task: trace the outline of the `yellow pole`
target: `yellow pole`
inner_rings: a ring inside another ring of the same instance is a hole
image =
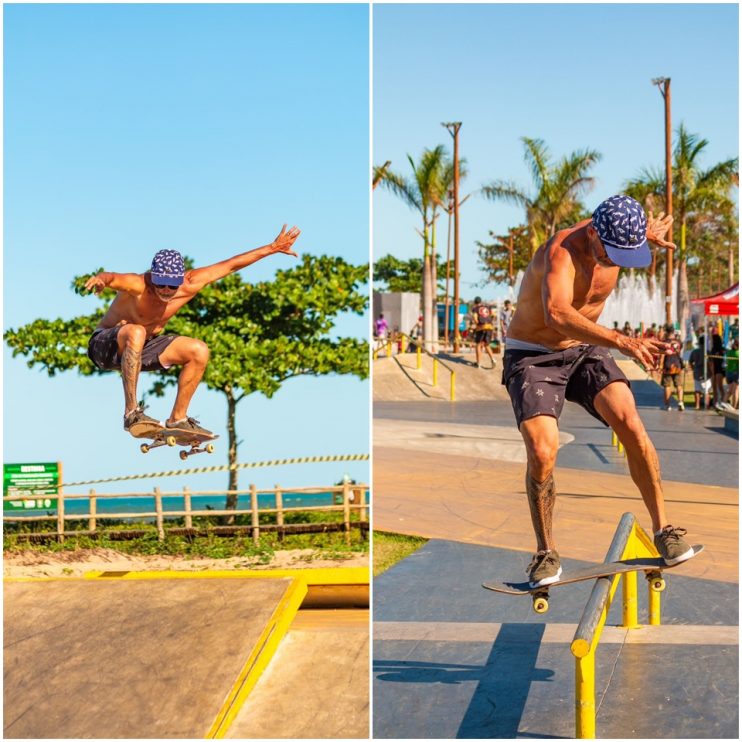
[[[618,444],[618,439],[616,434],[614,430],[611,433],[611,445],[615,448]]]
[[[576,680],[575,693],[576,715],[576,739],[595,739],[595,657],[594,648],[586,656],[576,658],[576,671],[575,676]]]
[[[387,343],[387,357],[391,358],[392,356],[392,342],[390,339]]]
[[[450,377],[451,375],[450,382],[450,401],[455,401],[455,372],[451,372]]]
[[[649,623],[649,625],[661,625],[661,597],[659,592],[652,590],[650,585],[648,588]]]
[[[434,387],[437,386],[438,374],[438,360],[435,356],[433,359],[433,377],[432,384]]]
[[[420,345],[418,339],[417,352],[417,370],[421,369],[422,363],[422,349]]]
[[[623,575],[623,628],[634,629],[639,627],[638,618],[637,578],[637,572],[628,572]]]

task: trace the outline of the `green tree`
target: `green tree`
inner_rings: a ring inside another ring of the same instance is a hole
[[[677,315],[682,324],[689,313],[690,301],[688,282],[688,259],[700,255],[698,248],[703,241],[695,242],[707,230],[726,235],[725,244],[721,247],[726,253],[730,236],[736,232],[736,211],[732,199],[732,189],[737,182],[738,172],[738,158],[732,158],[717,163],[706,169],[702,169],[701,160],[709,142],[690,132],[681,123],[677,130],[672,165],[674,228],[679,228],[679,242],[676,254],[678,273]],[[630,180],[626,185],[626,192],[649,206],[655,205],[665,211],[665,168],[644,168],[637,178]],[[719,217],[727,216],[726,225],[720,228]]]
[[[437,314],[435,288],[437,281],[436,271],[437,261],[435,254],[435,227],[440,209],[444,208],[453,179],[453,164],[447,156],[444,145],[439,145],[433,149],[425,149],[418,164],[408,154],[408,161],[412,170],[412,178],[409,179],[383,166],[374,168],[374,181],[399,197],[411,208],[417,211],[422,218],[422,229],[419,233],[423,240],[423,253],[421,294],[423,310],[423,338],[426,343],[433,343],[437,336]],[[459,167],[460,178],[466,175],[465,160],[460,160]]]
[[[257,391],[271,398],[286,380],[303,375],[351,374],[363,379],[368,377],[368,341],[331,335],[336,317],[343,312],[363,313],[368,304],[367,292],[358,290],[367,282],[368,265],[354,266],[337,257],[305,255],[294,268],[277,271],[274,280],[248,284],[236,273],[206,287],[168,322],[168,332],[201,339],[210,347],[211,357],[203,381],[208,388],[223,393],[227,401],[228,460],[230,465],[237,463],[236,407],[244,398]],[[86,351],[89,337],[108,306],[102,306],[89,315],[66,320],[38,319],[28,325],[6,331],[4,338],[15,356],[26,356],[29,369],[40,365],[50,376],[73,369],[84,375],[103,374],[88,358]],[[179,368],[149,374],[153,382],[147,394],[162,396],[169,385],[176,385]],[[73,279],[72,288],[79,294],[86,293],[83,288],[88,277],[100,271]],[[237,490],[237,470],[229,472],[229,490]],[[98,298],[108,303],[116,293],[106,289]],[[236,496],[228,496],[227,508],[236,507]]]
[[[527,227],[524,225],[508,229],[508,235],[496,235],[493,231],[489,231],[489,236],[495,241],[490,243],[476,242],[478,248],[480,265],[487,275],[484,284],[489,282],[506,283],[513,287],[515,280],[515,276],[518,272],[525,270],[532,256],[530,240]],[[512,274],[511,271],[511,246],[512,248]]]
[[[377,288],[391,292],[420,292],[420,277],[422,273],[423,261],[419,258],[414,258],[407,260],[402,260],[391,255],[385,255],[373,264],[373,279],[375,284],[382,284]],[[438,278],[436,288],[439,297],[443,292],[442,279]],[[446,266],[439,259],[437,267],[437,274],[439,277]]]
[[[511,181],[497,180],[482,187],[481,191],[485,198],[494,201],[503,201],[523,207],[529,232],[532,253],[559,229],[570,225],[586,216],[584,206],[580,201],[580,196],[594,186],[594,178],[588,175],[589,171],[602,157],[597,151],[588,149],[576,151],[556,162],[552,162],[549,150],[543,140],[523,137],[525,152],[524,156],[531,172],[534,187],[530,193]]]

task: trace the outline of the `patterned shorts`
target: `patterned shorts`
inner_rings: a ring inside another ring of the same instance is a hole
[[[104,370],[121,369],[121,360],[118,353],[117,337],[122,325],[111,328],[95,330],[89,341],[88,348],[88,356],[99,369]],[[157,371],[166,369],[159,361],[160,355],[179,335],[161,335],[147,338],[142,353],[142,371]]]
[[[613,382],[621,381],[631,386],[608,350],[594,345],[580,345],[561,351],[541,353],[529,350],[506,350],[504,357],[503,380],[511,399],[518,428],[523,421],[539,415],[547,415],[559,419],[565,399],[577,403],[593,416],[607,426],[606,422],[594,407],[594,399],[601,390]]]

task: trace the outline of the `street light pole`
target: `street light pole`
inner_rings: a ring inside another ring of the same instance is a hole
[[[665,194],[666,206],[666,215],[672,215],[673,210],[672,199],[672,140],[671,117],[671,101],[670,78],[661,77],[652,80],[652,84],[657,85],[664,99],[665,119],[665,138],[666,184]],[[673,256],[671,248],[666,248],[666,296],[665,300],[666,314],[666,324],[670,324],[672,320],[672,298]],[[672,231],[669,236],[669,241],[672,241]]]
[[[460,301],[459,288],[459,277],[460,273],[459,258],[459,168],[458,141],[458,135],[462,122],[442,123],[452,136],[454,141],[454,171],[453,190],[454,236],[454,308],[453,312],[454,320],[454,335],[453,352],[458,354],[460,341],[458,314]]]

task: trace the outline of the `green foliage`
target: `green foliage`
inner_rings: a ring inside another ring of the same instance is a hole
[[[509,246],[511,236],[513,247],[513,258],[512,262],[513,282],[518,271],[525,270],[532,257],[531,250],[531,243],[525,225],[509,229],[509,235],[497,235],[490,229],[489,236],[495,241],[490,243],[477,242],[480,266],[486,274],[486,278],[482,282],[482,286],[486,286],[489,282],[502,283],[510,283],[510,253]]]
[[[374,263],[373,272],[373,279],[379,290],[391,292],[408,292],[419,293],[421,288],[423,265],[423,259],[413,258],[406,261],[387,254]],[[445,269],[445,262],[439,259],[437,263],[437,289],[439,294],[444,293]]]
[[[212,352],[204,381],[210,389],[223,392],[236,401],[256,391],[271,397],[287,379],[301,375],[352,374],[362,379],[368,377],[368,344],[364,339],[331,337],[335,319],[342,312],[364,313],[368,300],[366,293],[359,290],[367,280],[368,266],[352,266],[338,257],[304,255],[297,267],[277,272],[274,280],[248,284],[236,273],[206,287],[168,323],[167,331],[204,340]],[[20,328],[7,330],[4,337],[15,356],[23,354],[29,367],[40,366],[50,375],[75,368],[84,375],[101,373],[87,358],[87,342],[105,309],[99,307],[93,314],[68,320],[39,319]],[[150,393],[161,395],[167,385],[175,383],[179,368],[156,374]],[[76,293],[84,293],[83,286],[91,274],[74,278],[72,286]],[[116,294],[107,289],[99,297],[107,304]]]

